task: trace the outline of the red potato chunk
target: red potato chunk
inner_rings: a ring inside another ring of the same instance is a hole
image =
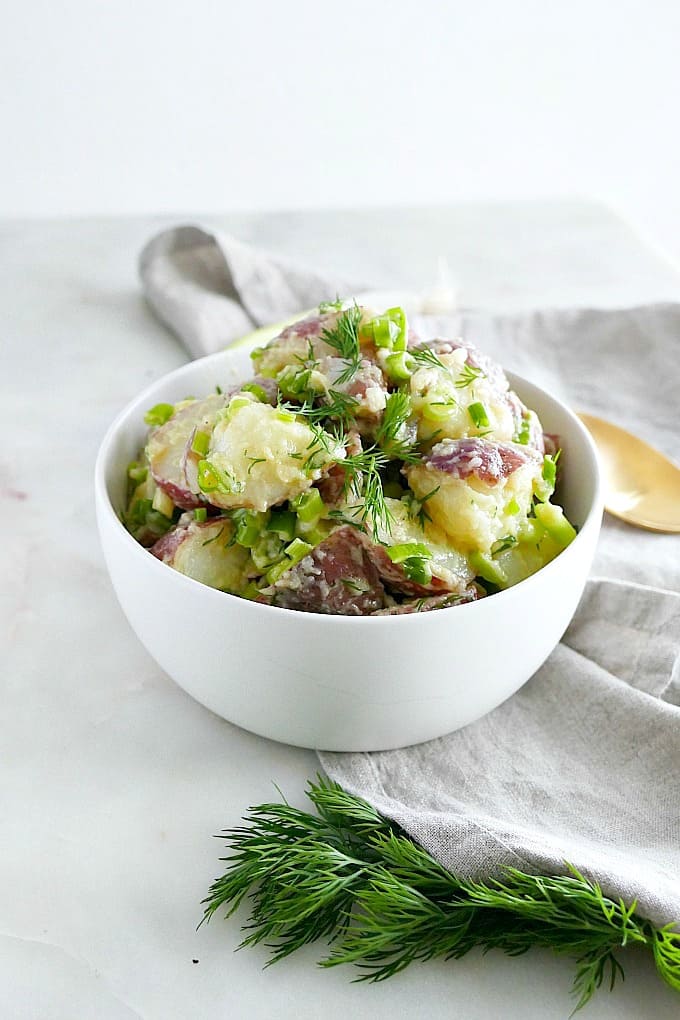
[[[215,424],[204,461],[214,476],[209,489],[204,486],[206,499],[215,506],[223,509],[246,508],[263,511],[305,492],[327,472],[333,464],[347,456],[341,442],[322,430],[315,433],[301,417],[255,401],[236,408]]]
[[[146,452],[154,481],[172,500],[175,505],[183,509],[193,509],[204,505],[206,501],[196,485],[187,475],[187,469],[192,465],[187,453],[197,429],[210,432],[214,426],[218,413],[226,404],[228,398],[224,395],[214,394],[202,400],[193,401],[175,413],[169,421],[152,432],[147,443]]]
[[[541,483],[542,457],[534,448],[507,443],[498,443],[479,438],[448,439],[436,445],[428,456],[419,464],[406,469],[409,484],[419,499],[432,492],[426,505],[434,523],[446,533],[455,546],[463,552],[480,551],[488,553],[495,542],[508,535],[516,536],[521,523],[529,513],[534,492]]]
[[[313,613],[358,616],[367,615],[386,606],[386,595],[377,570],[370,557],[362,535],[353,527],[346,525],[338,529],[265,592],[274,606]]]
[[[233,534],[233,525],[231,521],[222,518],[202,523],[194,522],[177,527],[157,541],[150,551],[156,557],[179,572],[205,584],[223,591],[240,594],[248,581],[246,576],[250,553],[239,545],[229,545]]]

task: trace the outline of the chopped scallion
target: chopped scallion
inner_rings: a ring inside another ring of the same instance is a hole
[[[393,563],[398,564],[412,557],[418,557],[427,560],[432,559],[432,554],[429,548],[425,545],[421,543],[405,543],[387,547],[386,551]]]
[[[160,403],[155,405],[146,412],[144,416],[145,423],[153,427],[157,427],[166,423],[174,415],[174,405],[167,403]]]
[[[208,451],[210,443],[210,438],[209,434],[202,431],[197,430],[194,435],[191,446],[191,451],[202,457],[206,455]]]
[[[487,428],[490,424],[486,409],[482,403],[478,402],[475,402],[468,405],[468,413],[475,427],[480,428]]]
[[[285,541],[290,541],[295,537],[296,517],[295,512],[282,510],[281,511],[272,511],[270,520],[266,527],[267,530],[272,532]]]

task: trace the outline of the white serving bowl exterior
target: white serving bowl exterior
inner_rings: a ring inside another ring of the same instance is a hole
[[[474,721],[507,699],[538,669],[561,638],[575,610],[591,566],[601,522],[602,496],[596,451],[588,433],[571,411],[543,390],[508,372],[510,383],[528,406],[536,410],[546,430],[559,435],[563,450],[561,496],[567,515],[580,529],[575,541],[554,561],[514,587],[484,599],[447,610],[400,616],[348,617],[310,614],[257,604],[204,586],[161,563],[128,534],[118,516],[125,500],[127,464],[135,458],[147,435],[142,414],[157,402],[177,402],[189,393],[199,396],[246,378],[252,373],[247,349],[221,352],[188,364],[153,383],[116,418],[101,444],[95,471],[96,512],[104,555],[118,599],[134,631],[154,659],[190,695],[223,718],[260,735],[299,746],[344,751],[391,749],[435,738]]]

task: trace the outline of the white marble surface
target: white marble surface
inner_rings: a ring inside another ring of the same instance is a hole
[[[194,703],[164,676],[134,638],[117,604],[103,567],[94,526],[90,476],[99,439],[119,407],[147,382],[185,360],[179,345],[148,315],[137,290],[134,259],[145,238],[168,220],[136,219],[0,225],[0,301],[3,312],[0,411],[5,442],[0,458],[0,525],[5,535],[0,596],[2,691],[0,702],[0,1017],[10,1020],[108,1020],[228,1017],[356,1017],[567,1018],[570,963],[537,952],[513,961],[497,954],[416,967],[382,986],[353,986],[349,971],[315,969],[316,948],[265,972],[259,950],[233,955],[238,927],[217,920],[196,932],[202,896],[219,869],[220,844],[211,835],[235,823],[248,804],[273,797],[273,780],[297,803],[317,763],[312,753],[273,744],[232,727]],[[659,299],[680,300],[680,277],[644,249],[621,223],[596,206],[572,205],[469,206],[424,212],[207,217],[263,245],[337,267],[369,285],[419,287],[431,282],[436,254],[447,255],[468,305],[515,308],[531,305],[624,305]],[[594,1019],[678,1017],[678,998],[659,982],[647,957],[632,953],[626,959],[627,981],[613,994],[600,993],[584,1015]]]

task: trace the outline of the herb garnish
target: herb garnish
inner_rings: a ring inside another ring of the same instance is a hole
[[[448,871],[398,827],[365,801],[344,791],[339,785],[320,776],[306,790],[317,812],[309,813],[285,803],[265,803],[250,809],[244,825],[226,831],[228,870],[212,884],[205,902],[204,921],[224,907],[229,918],[248,896],[252,911],[241,946],[268,945],[273,963],[321,937],[330,940],[332,948],[321,962],[324,968],[352,962],[362,969],[358,980],[379,981],[395,975],[414,962],[437,958],[458,959],[476,947],[517,955],[537,946],[576,958],[573,990],[579,1010],[605,982],[611,989],[623,972],[616,953],[627,945],[645,946],[652,952],[660,976],[674,989],[680,992],[680,933],[671,924],[660,929],[637,913],[636,906],[605,897],[600,887],[567,864],[567,873],[559,876],[530,875],[510,867],[498,878],[484,882],[460,879]]]
[[[461,389],[471,385],[476,380],[480,377],[484,377],[485,373],[481,369],[466,362],[463,367],[459,376],[455,383],[455,387]]]
[[[359,339],[359,327],[362,316],[362,309],[355,304],[340,315],[334,325],[324,328],[321,334],[321,340],[338,352],[339,356],[347,362],[346,367],[336,381],[340,385],[350,380],[359,369],[361,358]]]

